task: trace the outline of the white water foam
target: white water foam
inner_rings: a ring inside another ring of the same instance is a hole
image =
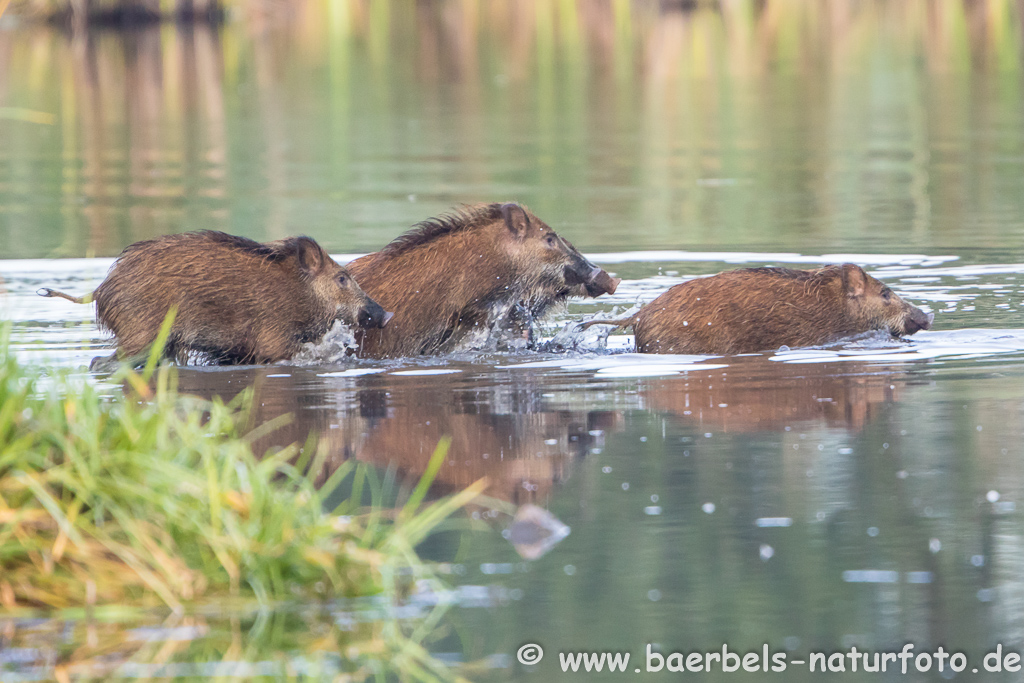
[[[968,359],[1019,353],[1024,352],[1024,330],[1008,329],[964,329],[954,331],[920,332],[915,335],[910,343],[902,344],[898,347],[878,347],[849,345],[836,349],[800,349],[780,351],[771,357],[771,361],[790,363],[817,363],[854,361],[888,364],[937,359]]]
[[[422,376],[437,375],[461,373],[463,370],[444,368],[438,368],[434,369],[407,370],[397,371],[393,371],[389,373],[390,375],[409,376]]]
[[[356,377],[386,372],[386,368],[352,368],[342,371],[319,373],[316,375],[319,377]]]
[[[501,369],[535,369],[544,368],[572,372],[594,372],[596,376],[608,378],[619,377],[643,377],[671,375],[694,371],[705,371],[729,367],[725,364],[703,362],[715,356],[626,353],[622,354],[580,357],[576,356],[508,365],[496,366]]]

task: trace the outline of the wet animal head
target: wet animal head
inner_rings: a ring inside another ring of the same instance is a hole
[[[846,297],[847,312],[854,320],[863,323],[865,329],[886,329],[895,337],[911,335],[920,330],[930,329],[934,315],[925,313],[920,309],[903,300],[886,285],[868,274],[859,266],[852,264],[839,265],[841,286]]]
[[[567,240],[559,236],[546,224],[523,207],[515,203],[501,204],[501,214],[508,232],[509,249],[514,261],[519,264],[521,272],[535,283],[535,290],[530,296],[538,297],[563,298],[581,287],[592,297],[613,293],[620,281],[589,261]]]
[[[349,271],[335,262],[317,242],[307,237],[297,237],[285,241],[291,242],[300,276],[308,282],[318,298],[335,311],[334,317],[348,324],[368,328],[374,327],[379,328],[384,327],[393,314],[386,311],[363,291]]]

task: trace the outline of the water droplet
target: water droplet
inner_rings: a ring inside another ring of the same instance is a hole
[[[942,546],[941,541],[936,538],[932,538],[929,542],[929,549],[933,554],[937,553],[941,550]]]
[[[867,534],[871,537],[877,537],[880,533],[878,528],[873,526],[867,529]]]
[[[656,505],[652,505],[644,508],[644,514],[651,516],[656,516],[661,515],[662,511],[661,507]]]
[[[629,484],[628,482],[623,482],[621,486],[622,490],[626,491],[628,490],[630,485]]]
[[[984,565],[985,559],[983,555],[973,555],[970,559],[971,564],[976,567],[980,567]]]
[[[989,490],[986,495],[986,499],[991,503],[995,503],[1000,499],[1000,495],[998,491],[994,490]]]
[[[762,544],[759,549],[760,557],[762,561],[766,561],[770,559],[774,554],[774,550],[771,546],[766,544]]]
[[[573,576],[576,572],[576,568],[573,564],[568,564],[563,567],[564,573],[569,576]]]
[[[602,472],[605,473],[610,473],[613,471],[611,466],[605,466],[603,467],[602,468]]]
[[[659,497],[657,494],[653,494],[650,498],[651,502],[653,502],[655,503],[659,501]]]
[[[648,599],[654,602],[656,602],[660,600],[662,596],[661,592],[657,589],[651,589],[647,594]]]
[[[714,513],[716,508],[715,504],[711,502],[707,502],[702,505],[702,509],[706,514],[710,514]]]

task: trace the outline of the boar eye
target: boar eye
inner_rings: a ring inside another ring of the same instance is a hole
[[[556,238],[550,233],[546,236],[545,241],[547,245],[553,247],[556,243]]]
[[[891,300],[892,292],[890,289],[887,288],[883,290],[881,294],[884,301],[888,302]]]
[[[348,282],[348,277],[345,275],[340,275],[337,279],[339,285],[343,286],[347,286]]]

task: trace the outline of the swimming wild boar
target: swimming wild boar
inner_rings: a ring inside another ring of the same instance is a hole
[[[91,295],[79,298],[49,289],[39,290],[42,296],[59,296],[81,304],[96,300],[98,323],[115,335],[118,347],[115,357],[137,362],[146,355],[172,305],[178,310],[163,354],[185,363],[193,353],[205,354],[209,361],[223,363],[268,363],[291,358],[304,343],[320,341],[336,319],[366,327],[382,327],[390,317],[379,304],[369,298],[346,269],[334,262],[315,240],[304,236],[263,243],[211,230],[164,236],[128,246],[116,260],[106,278]]]
[[[587,260],[568,242],[525,208],[516,203],[476,205],[422,222],[377,252],[357,259],[348,266],[366,292],[394,314],[394,318],[385,329],[368,329],[357,332],[362,357],[388,357],[440,353],[452,350],[474,330],[510,329],[525,335],[533,319],[542,315],[553,304],[572,296],[612,294],[620,281]]]
[[[854,264],[826,266],[816,270],[798,270],[774,267],[740,269],[675,285],[648,304],[632,317],[615,321],[593,320],[583,325],[604,324],[634,327],[637,351],[644,353],[705,354],[734,354],[773,350],[785,345],[791,347],[823,345],[853,335],[874,330],[887,330],[896,338],[930,328],[933,316],[904,301],[887,286]]]

